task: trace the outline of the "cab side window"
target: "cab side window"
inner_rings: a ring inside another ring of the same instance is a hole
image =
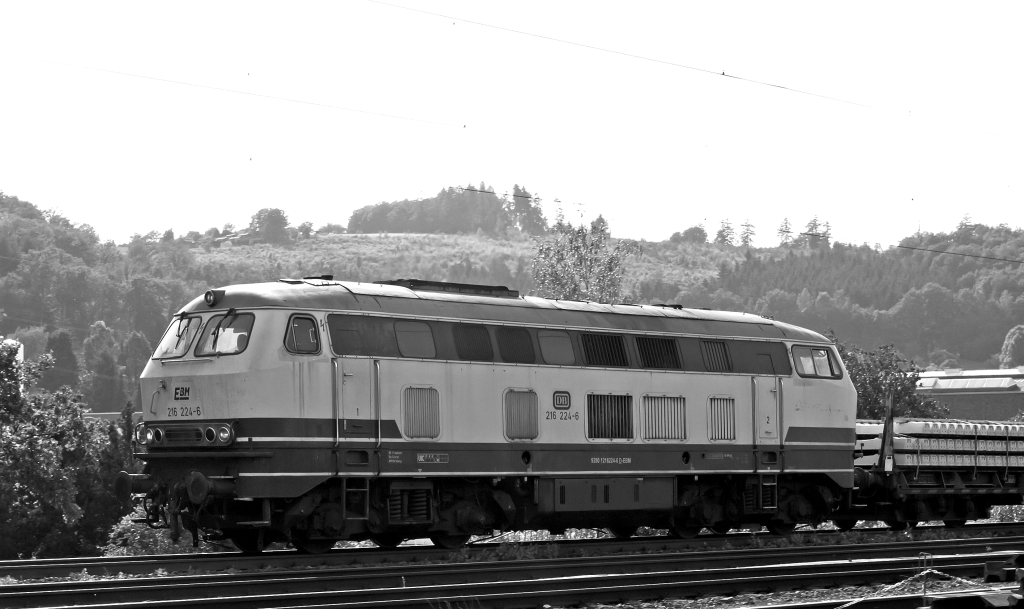
[[[822,378],[842,378],[842,370],[835,358],[834,352],[827,348],[794,347],[792,351],[798,374],[803,377]]]
[[[298,354],[318,354],[320,350],[320,342],[316,320],[306,316],[293,316],[289,321],[284,343],[286,348],[290,352]]]

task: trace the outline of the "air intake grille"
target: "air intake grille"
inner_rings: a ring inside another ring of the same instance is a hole
[[[728,345],[724,342],[720,341],[701,341],[702,352],[706,369],[712,372],[727,372],[733,370],[733,365],[729,353]]]
[[[709,401],[708,424],[709,440],[715,441],[730,440],[735,440],[735,400],[732,398],[721,398],[711,397]]]
[[[437,390],[432,388],[417,388],[411,387],[405,389],[403,397],[403,434],[409,438],[436,438],[440,436],[439,396]]]
[[[589,439],[633,439],[632,395],[605,395],[589,394],[587,398],[587,435]]]
[[[642,367],[660,369],[680,369],[681,365],[674,339],[665,338],[637,337],[636,339]]]
[[[388,498],[388,517],[390,523],[429,522],[431,518],[431,498],[429,489],[419,489],[397,490],[393,489]]]
[[[580,333],[587,366],[593,366],[625,367],[629,364],[622,335]]]
[[[649,396],[644,396],[643,401],[644,407],[643,440],[681,440],[686,438],[685,411],[685,399],[681,397]]]
[[[507,438],[511,440],[532,440],[537,438],[539,434],[538,423],[538,395],[532,391],[520,391],[508,390],[505,395],[505,429]]]

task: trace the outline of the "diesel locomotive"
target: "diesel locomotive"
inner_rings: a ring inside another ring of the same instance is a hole
[[[778,533],[830,520],[847,529],[862,519],[884,520],[896,528],[936,518],[954,525],[985,515],[992,504],[1020,502],[1024,469],[1024,428],[1015,425],[943,421],[856,422],[856,392],[832,343],[818,333],[755,315],[683,308],[676,305],[613,305],[522,296],[504,287],[407,280],[357,284],[320,276],[212,289],[177,312],[141,376],[143,420],[134,430],[135,456],[145,462],[143,473],[119,475],[116,493],[141,500],[149,526],[230,539],[245,552],[260,552],[268,542],[287,541],[305,552],[324,552],[340,540],[371,540],[384,547],[422,536],[447,549],[460,547],[473,535],[528,529],[606,528],[618,536],[629,536],[640,526],[667,529],[676,536],[694,536],[704,527],[720,532],[747,525],[763,525]]]

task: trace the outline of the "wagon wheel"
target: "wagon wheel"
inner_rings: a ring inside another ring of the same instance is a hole
[[[779,536],[788,536],[792,534],[796,527],[796,523],[773,522],[766,525],[769,533]]]
[[[436,546],[451,550],[459,549],[465,546],[470,539],[470,535],[461,535],[435,534],[430,537],[431,542]]]
[[[731,523],[724,521],[719,521],[710,527],[709,526],[710,530],[717,534],[721,534],[723,535],[729,532],[733,528]]]
[[[262,530],[235,530],[227,533],[227,536],[242,553],[248,555],[258,554],[262,552],[265,546],[264,539],[264,535]]]
[[[379,548],[394,548],[404,541],[404,537],[400,535],[392,533],[379,533],[371,535],[370,540],[374,542]]]
[[[698,536],[703,527],[698,524],[692,524],[676,525],[674,524],[670,527],[669,532],[670,536],[681,539],[692,539]]]
[[[859,521],[855,519],[834,519],[833,523],[840,532],[847,532],[851,530],[856,526]]]
[[[632,527],[620,525],[606,527],[606,529],[614,538],[621,539],[627,539],[633,536],[636,530],[636,527]]]
[[[322,554],[332,549],[337,540],[325,539],[317,539],[313,540],[305,539],[293,539],[292,544],[301,552],[307,554]]]

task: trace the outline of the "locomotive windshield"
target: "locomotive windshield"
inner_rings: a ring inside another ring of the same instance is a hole
[[[194,338],[200,327],[202,321],[200,317],[182,317],[173,320],[157,348],[153,359],[161,359],[181,357],[187,352],[192,343]]]
[[[230,355],[241,353],[247,347],[254,320],[254,314],[231,314],[215,316],[209,319],[203,331],[195,352],[195,356]]]

